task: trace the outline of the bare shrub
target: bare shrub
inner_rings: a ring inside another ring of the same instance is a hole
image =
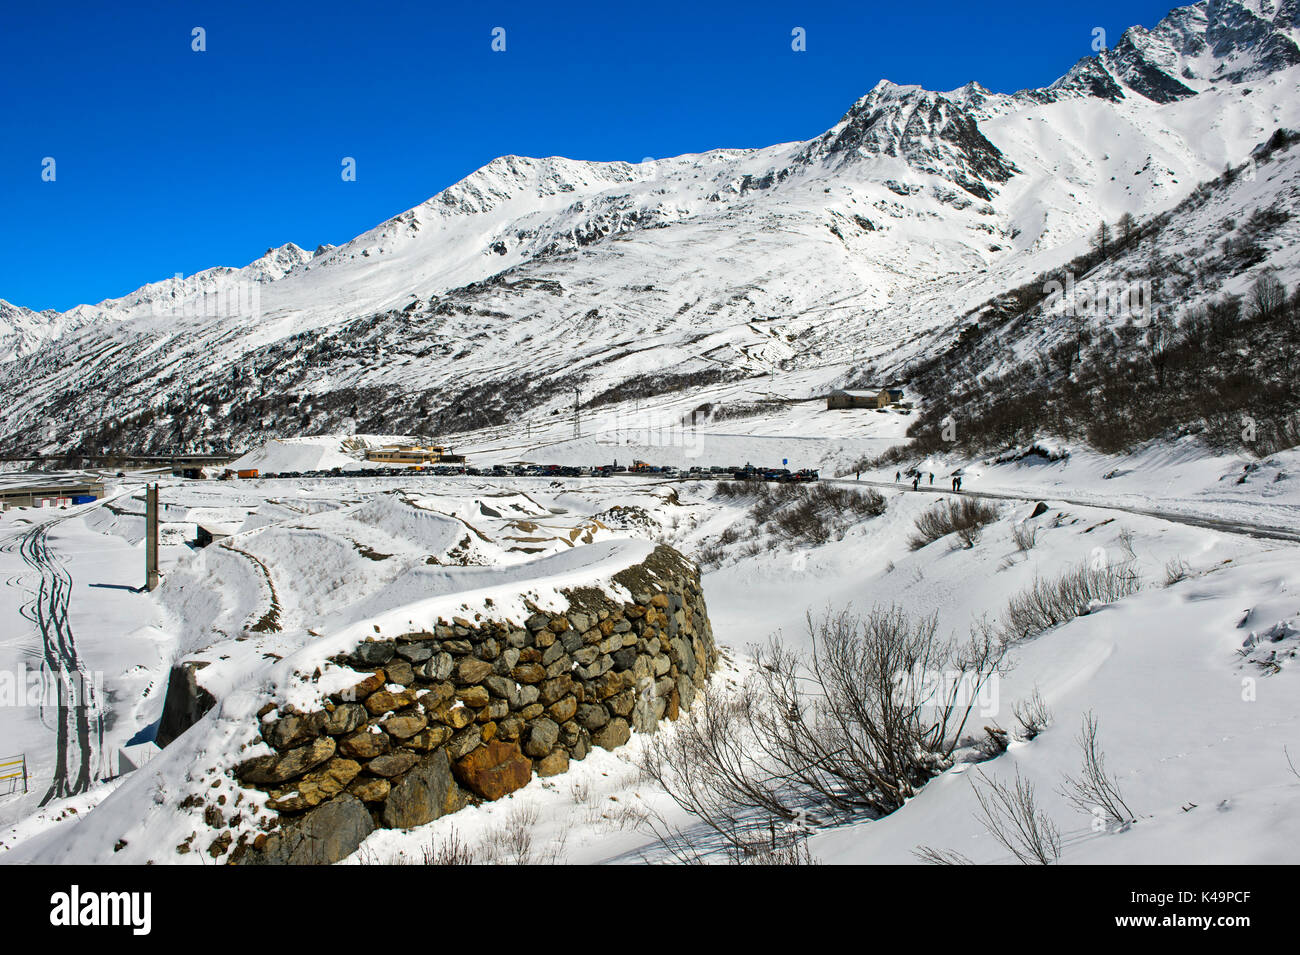
[[[702,567],[714,567],[720,565],[725,555],[725,550],[719,542],[712,542],[701,545],[696,551],[694,557],[697,563]]]
[[[765,529],[789,542],[817,545],[839,538],[854,524],[883,514],[886,509],[886,499],[874,489],[843,488],[821,484],[808,485],[791,483],[725,482],[719,488],[719,495],[726,498],[751,500],[749,517],[757,527]]]
[[[431,842],[422,848],[423,865],[475,865],[475,853],[467,844],[461,841],[457,830],[452,829],[446,838],[438,842]]]
[[[1137,592],[1141,586],[1141,578],[1130,561],[1098,567],[1085,561],[1053,581],[1036,577],[1030,587],[1011,598],[1003,616],[1004,637],[1009,641],[1025,639],[1089,612],[1095,603],[1110,603]]]
[[[1176,557],[1165,563],[1165,587],[1172,586],[1189,577],[1191,572],[1190,565],[1182,557]]]
[[[1050,865],[1060,860],[1061,840],[1059,831],[1048,815],[1038,806],[1033,784],[1021,775],[1017,768],[1013,785],[994,780],[977,771],[981,784],[972,779],[972,787],[980,807],[980,813],[977,817],[986,830],[1022,864]]]
[[[1129,528],[1125,527],[1116,535],[1127,556],[1126,560],[1130,562],[1136,560],[1135,541],[1135,537],[1133,531]]]
[[[1082,752],[1083,764],[1080,776],[1064,776],[1061,793],[1075,808],[1087,815],[1103,818],[1113,826],[1123,828],[1133,823],[1136,817],[1123,798],[1116,778],[1106,773],[1104,756],[1097,741],[1098,723],[1090,710],[1084,715],[1082,731],[1076,740]]]
[[[1033,549],[1036,544],[1037,527],[1025,520],[1013,527],[1012,538],[1019,552],[1026,552]]]
[[[734,695],[711,689],[669,732],[655,735],[642,754],[641,770],[668,793],[678,806],[701,822],[704,836],[668,827],[658,818],[655,832],[676,857],[687,862],[703,840],[743,854],[765,827],[805,817],[810,812],[829,820],[880,816],[896,810],[932,777],[948,768],[980,689],[999,670],[1005,647],[985,628],[963,644],[937,638],[935,617],[912,618],[897,607],[876,608],[864,616],[848,610],[807,620],[812,650],[805,654],[789,651],[776,638],[754,652],[755,671]]]
[[[998,509],[975,498],[964,497],[958,500],[946,500],[922,513],[915,521],[916,532],[909,541],[911,549],[917,550],[950,534],[957,533],[965,546],[972,547],[977,540],[979,529],[995,520],[999,517]]]
[[[1013,705],[1013,714],[1021,727],[1023,739],[1030,740],[1035,739],[1052,720],[1051,712],[1036,686],[1031,696],[1025,699],[1019,700]]]
[[[492,865],[520,865],[555,864],[562,858],[567,839],[567,831],[550,840],[545,848],[539,852],[534,850],[533,832],[540,819],[540,812],[536,806],[520,806],[511,810],[501,825],[489,831],[486,835],[481,849],[482,863]]]
[[[955,850],[941,849],[924,845],[922,845],[913,850],[912,855],[925,864],[934,865],[975,865],[970,858]]]

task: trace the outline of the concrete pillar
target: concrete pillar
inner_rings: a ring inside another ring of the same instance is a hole
[[[147,486],[146,509],[146,589],[152,592],[159,584],[158,560],[158,487],[156,483]]]

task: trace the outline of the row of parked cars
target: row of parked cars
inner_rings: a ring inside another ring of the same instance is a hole
[[[438,476],[462,475],[492,477],[609,477],[622,474],[651,475],[665,479],[688,480],[733,480],[787,482],[810,482],[819,480],[818,471],[813,469],[793,471],[786,468],[767,468],[748,465],[741,467],[694,467],[683,469],[670,466],[655,466],[639,463],[630,467],[618,465],[586,466],[570,466],[554,464],[498,465],[483,469],[464,465],[443,465],[423,468],[416,471],[403,467],[387,467],[346,470],[337,467],[329,470],[297,471],[263,474],[264,479],[325,479],[339,477],[409,477],[415,474]]]

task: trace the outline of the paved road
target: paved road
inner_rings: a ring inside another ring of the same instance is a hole
[[[57,711],[54,715],[56,742],[56,755],[51,785],[41,801],[41,806],[53,799],[84,792],[99,776],[97,754],[102,753],[104,725],[101,700],[96,697],[98,689],[79,658],[74,635],[68,621],[68,608],[73,578],[49,543],[49,532],[62,518],[56,518],[12,535],[0,545],[0,550],[11,554],[16,550],[38,579],[36,586],[24,585],[31,598],[19,609],[22,616],[34,624],[42,638],[42,675],[46,683],[57,688]],[[10,580],[8,584],[13,587],[18,581]]]
[[[1300,543],[1300,530],[1272,525],[1259,524],[1150,508],[1142,508],[1107,502],[1066,497],[1054,494],[1037,494],[1031,495],[1001,492],[966,490],[955,492],[946,487],[927,485],[923,483],[916,491],[939,495],[955,495],[987,499],[1008,500],[1022,502],[1035,501],[1054,502],[1113,510],[1199,527],[1258,538]],[[826,483],[856,486],[867,486],[912,492],[911,482],[902,483],[846,479],[825,479]]]

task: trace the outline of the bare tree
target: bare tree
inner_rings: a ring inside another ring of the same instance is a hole
[[[1103,257],[1107,255],[1111,244],[1111,230],[1109,225],[1103,220],[1099,226],[1093,237],[1093,245],[1097,252]]]
[[[1272,272],[1266,272],[1255,281],[1249,296],[1248,305],[1251,316],[1262,321],[1269,321],[1279,316],[1286,307],[1287,297],[1285,288]]]
[[[1136,232],[1137,224],[1135,217],[1128,211],[1122,214],[1117,223],[1119,238],[1122,243],[1127,243],[1132,239]]]
[[[1172,328],[1161,318],[1157,317],[1150,326],[1143,341],[1143,351],[1151,367],[1155,374],[1158,388],[1164,390],[1166,375],[1171,350],[1175,342]]]
[[[1061,845],[1060,833],[1048,815],[1038,806],[1032,782],[1022,776],[1017,768],[1013,785],[994,780],[977,771],[981,784],[972,779],[972,788],[980,807],[979,820],[987,831],[1022,864],[1053,864],[1059,860]]]

